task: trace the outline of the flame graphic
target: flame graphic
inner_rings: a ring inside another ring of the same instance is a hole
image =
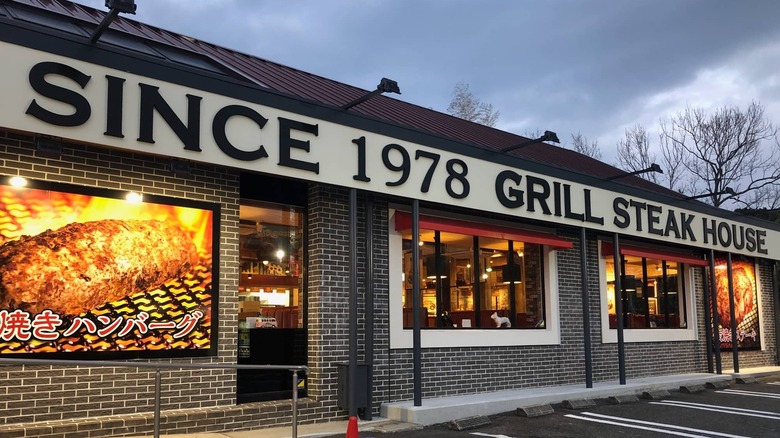
[[[133,204],[124,200],[37,189],[19,189],[7,186],[0,186],[0,232],[2,236],[0,243],[10,240],[16,240],[22,235],[37,235],[49,229],[55,230],[74,222],[87,222],[107,219],[134,220],[158,220],[177,226],[189,233],[201,254],[208,254],[212,253],[213,237],[213,211],[164,204],[146,203]]]

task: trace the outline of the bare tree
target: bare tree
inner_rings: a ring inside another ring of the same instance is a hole
[[[668,142],[668,147],[681,150],[682,158],[681,162],[686,170],[694,177],[692,189],[694,194],[709,194],[708,201],[717,207],[731,200],[755,209],[761,205],[748,205],[748,203],[762,199],[761,194],[780,182],[780,160],[778,156],[777,130],[764,116],[764,108],[758,103],[752,102],[745,111],[735,106],[724,106],[709,116],[703,109],[689,107],[671,118],[668,124],[662,125],[662,135]],[[733,189],[733,194],[726,193],[726,189]]]
[[[648,168],[652,164],[656,162],[656,155],[651,153],[649,137],[647,130],[641,125],[637,124],[630,128],[625,128],[625,138],[618,141],[617,148],[619,166],[624,170],[630,172],[637,171]],[[657,184],[661,182],[659,182],[658,174],[654,172],[651,172],[638,175]]]
[[[602,155],[597,140],[589,141],[587,137],[582,134],[583,133],[578,132],[577,134],[572,134],[572,149],[581,154],[588,156],[597,160],[601,160]]]
[[[741,204],[745,205],[747,209],[761,209],[761,208],[773,211],[780,209],[780,187],[777,183],[772,185],[762,187],[744,196],[739,200]]]
[[[463,82],[457,83],[453,92],[453,97],[446,111],[451,115],[488,126],[494,127],[497,122],[500,115],[499,111],[494,109],[491,104],[480,102],[469,89],[469,85]]]
[[[693,176],[686,172],[683,162],[685,157],[682,149],[674,146],[667,137],[659,134],[659,144],[662,156],[661,161],[661,165],[664,171],[663,179],[669,189],[677,191],[681,193],[693,193]]]

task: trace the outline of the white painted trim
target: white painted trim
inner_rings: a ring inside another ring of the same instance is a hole
[[[557,275],[553,274],[558,272],[555,252],[545,248],[545,274],[546,296],[545,300],[547,320],[545,329],[507,329],[503,330],[491,329],[429,329],[421,330],[421,348],[503,346],[560,345],[560,327],[558,286]],[[413,348],[412,329],[403,329],[402,297],[402,235],[395,230],[393,216],[396,211],[392,209],[388,210],[389,237],[389,299],[390,345],[391,349]]]

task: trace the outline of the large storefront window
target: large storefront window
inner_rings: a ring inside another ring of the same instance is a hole
[[[413,239],[410,232],[403,233],[403,313],[404,329],[413,327],[414,300],[413,253],[416,249],[420,253],[419,280],[421,294],[420,311],[421,317],[420,326],[424,328],[447,328],[458,329],[481,328],[543,328],[545,319],[542,245],[502,239],[454,233],[422,228],[419,239]]]
[[[615,267],[612,257],[606,259],[607,302],[609,317],[609,328],[617,328],[616,299],[622,299],[623,327],[629,329],[664,328],[683,328],[687,326],[686,315],[686,299],[683,264],[673,261],[627,255],[621,255],[621,280],[622,292],[615,293]]]
[[[708,263],[704,258],[684,249],[656,247],[631,241],[620,245],[619,265],[616,270],[613,246],[611,242],[605,241],[599,245],[601,261],[599,277],[601,281],[601,333],[603,342],[613,343],[618,341],[617,324],[621,320],[625,342],[660,342],[697,340],[695,305],[696,300],[695,276],[701,278]],[[615,271],[620,273],[620,290],[616,290]],[[619,302],[623,308],[619,316],[616,309]]]

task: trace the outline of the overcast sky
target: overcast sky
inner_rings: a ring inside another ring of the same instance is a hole
[[[272,0],[136,0],[137,15],[127,17],[372,91],[383,76],[398,81],[404,101],[445,112],[457,82],[466,82],[476,97],[501,112],[497,128],[523,135],[549,130],[556,131],[564,145],[571,145],[571,135],[579,132],[600,145],[604,161],[614,163],[616,142],[623,137],[624,129],[639,123],[652,129],[660,120],[688,106],[710,108],[734,104],[744,109],[753,100],[762,103],[775,126],[780,123],[780,0]],[[77,0],[103,10],[105,0]]]

